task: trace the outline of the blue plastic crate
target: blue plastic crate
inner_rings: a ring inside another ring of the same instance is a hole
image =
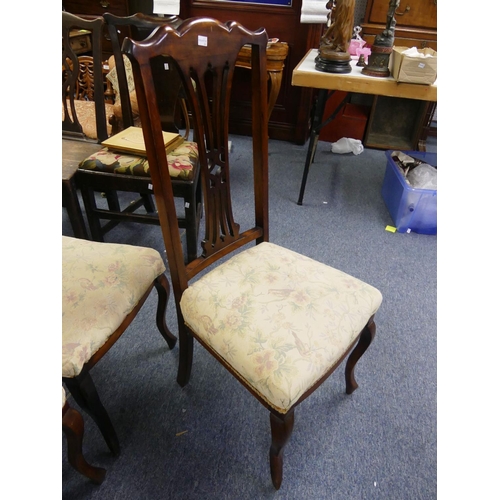
[[[422,234],[437,234],[437,190],[416,189],[409,185],[391,156],[392,151],[386,151],[387,163],[385,175],[382,187],[382,196],[396,227],[398,232],[414,232]],[[437,168],[437,154],[411,151],[402,151],[406,154],[421,160]]]

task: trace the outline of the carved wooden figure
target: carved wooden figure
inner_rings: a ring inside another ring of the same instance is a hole
[[[327,7],[331,5],[330,19],[331,23],[329,27],[323,36],[320,41],[319,54],[316,60],[316,68],[323,71],[337,73],[348,73],[351,71],[350,62],[349,46],[353,31],[354,23],[354,18],[355,0],[337,0],[334,2],[328,2]]]

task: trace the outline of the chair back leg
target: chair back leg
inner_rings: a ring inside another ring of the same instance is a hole
[[[105,441],[113,455],[118,456],[120,453],[120,447],[118,438],[112,423],[106,410],[102,404],[92,379],[88,372],[83,372],[75,378],[63,378],[63,381],[71,394],[79,406],[92,417],[104,437]]]
[[[158,304],[156,316],[156,321],[157,327],[163,337],[171,350],[176,345],[177,339],[168,328],[166,321],[166,312],[170,291],[170,286],[168,280],[164,274],[162,274],[155,279],[154,284],[158,294]]]

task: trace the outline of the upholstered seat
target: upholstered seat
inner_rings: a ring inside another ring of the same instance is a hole
[[[148,162],[146,157],[125,154],[112,151],[107,148],[104,148],[81,161],[79,168],[81,169],[118,174],[140,176],[150,176]],[[198,160],[198,148],[196,143],[191,141],[184,141],[180,146],[172,151],[167,155],[169,174],[171,177],[181,180],[192,180]]]
[[[117,456],[120,451],[119,442],[110,419],[99,397],[89,371],[104,356],[120,337],[139,312],[154,286],[158,293],[158,304],[156,316],[156,325],[171,350],[175,346],[176,339],[166,326],[165,316],[169,295],[169,284],[165,274],[165,265],[159,252],[151,248],[129,245],[98,242],[62,236],[62,380],[80,407],[89,413],[98,426],[111,451]]]
[[[281,413],[286,413],[308,389],[312,387],[345,353],[357,338],[367,319],[377,311],[382,301],[381,293],[375,288],[343,272],[277,245],[264,242],[235,256],[198,280],[184,291],[180,304],[185,323],[212,349],[245,380],[274,408]]]
[[[154,249],[129,245],[94,242],[62,236],[62,330],[63,334],[62,363],[62,377],[76,377],[81,371],[83,366],[99,349],[118,328],[126,317],[138,303],[156,278],[165,271],[165,265],[159,253]]]

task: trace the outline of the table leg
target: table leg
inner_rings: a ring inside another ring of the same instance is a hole
[[[341,110],[348,99],[349,95],[348,93],[334,111],[324,122],[321,122],[323,117],[325,106],[328,99],[335,92],[328,93],[328,90],[324,89],[320,89],[315,107],[311,129],[308,150],[305,163],[299,197],[297,204],[302,206],[303,197],[304,193],[310,166],[312,164],[318,143],[320,130],[334,119],[340,110]]]

